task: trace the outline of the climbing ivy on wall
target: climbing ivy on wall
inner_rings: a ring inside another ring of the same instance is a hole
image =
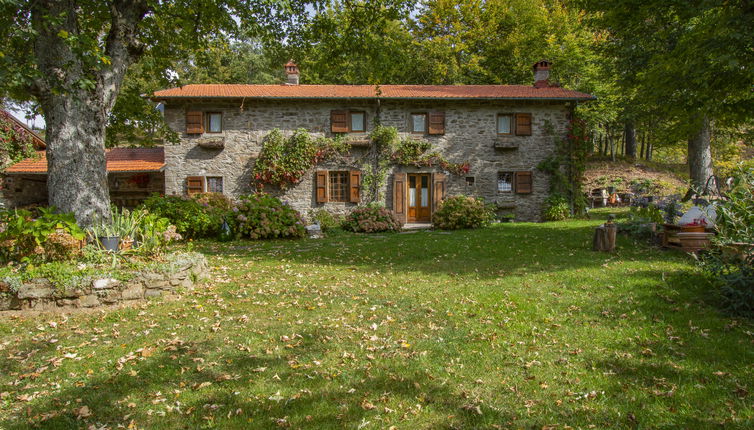
[[[332,156],[346,154],[349,150],[349,146],[342,137],[330,138],[320,137],[315,139],[305,129],[298,129],[290,137],[286,137],[276,128],[264,138],[262,149],[259,156],[254,165],[252,173],[255,182],[260,189],[265,185],[272,185],[285,189],[300,182],[309,169],[320,162]]]
[[[573,117],[569,122],[567,128],[567,134],[565,138],[556,138],[556,150],[554,154],[540,163],[538,169],[551,174],[550,189],[551,202],[562,198],[566,199],[570,207],[572,215],[580,215],[586,212],[586,200],[583,190],[583,178],[586,168],[586,160],[590,150],[590,143],[587,124],[581,119]],[[551,124],[547,124],[550,134],[554,134]]]
[[[9,118],[7,112],[0,112],[0,169],[7,165],[21,160],[34,155],[33,140],[32,135],[25,129]]]

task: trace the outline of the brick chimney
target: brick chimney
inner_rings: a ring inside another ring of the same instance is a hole
[[[297,65],[291,59],[285,66],[285,70],[287,77],[287,85],[299,85],[299,70]]]
[[[543,60],[538,62],[533,65],[534,75],[534,88],[544,88],[550,86],[549,79],[551,63],[547,60]]]

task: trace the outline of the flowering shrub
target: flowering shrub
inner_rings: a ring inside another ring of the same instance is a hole
[[[17,162],[34,154],[34,148],[32,142],[33,139],[30,133],[10,118],[10,114],[0,110],[0,168],[9,162]]]
[[[170,223],[176,227],[176,232],[186,238],[195,238],[216,236],[219,232],[222,225],[223,216],[226,212],[220,209],[204,205],[196,199],[178,196],[162,196],[155,194],[144,201],[143,207],[156,216],[168,219]]]
[[[233,203],[231,199],[221,193],[213,192],[208,192],[204,193],[197,193],[191,197],[204,207],[207,208],[214,208],[219,209],[225,211],[230,211],[233,207]]]
[[[237,236],[255,239],[288,238],[300,238],[306,235],[305,225],[300,213],[278,199],[265,193],[257,193],[241,197],[238,204],[234,210]]]
[[[471,165],[467,162],[461,163],[452,163],[446,160],[439,152],[435,151],[428,152],[431,148],[431,144],[427,141],[408,138],[400,141],[396,149],[391,156],[391,161],[397,164],[404,165],[413,165],[419,167],[425,167],[438,166],[443,169],[457,175],[462,175],[468,173]]]
[[[348,152],[348,145],[338,139],[319,138],[315,139],[304,129],[297,130],[288,138],[284,137],[280,130],[276,129],[265,137],[262,150],[254,165],[252,174],[255,181],[259,187],[269,184],[285,189],[290,185],[299,183],[306,172],[317,163],[335,154]]]
[[[402,227],[400,222],[390,210],[378,205],[373,204],[365,206],[359,207],[350,212],[346,217],[342,225],[345,230],[356,232],[374,233],[375,232],[399,231]]]
[[[432,222],[435,228],[449,230],[458,229],[477,228],[490,225],[494,218],[494,210],[489,206],[485,204],[484,200],[461,195],[446,198],[432,216]]]

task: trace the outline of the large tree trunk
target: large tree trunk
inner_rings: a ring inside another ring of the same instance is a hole
[[[625,123],[625,155],[631,159],[635,159],[637,151],[637,143],[635,126],[632,120]]]
[[[688,160],[690,176],[692,185],[697,191],[705,193],[705,185],[714,186],[711,180],[708,184],[709,179],[713,174],[713,166],[710,145],[711,135],[709,118],[705,116],[700,127],[695,134],[690,137],[688,141]]]
[[[141,46],[136,37],[137,26],[148,10],[145,0],[114,0],[109,4],[110,20],[106,33],[104,54],[109,58],[107,64],[92,66],[91,60],[74,49],[61,34],[78,35],[82,28],[77,19],[80,6],[74,1],[38,0],[32,7],[32,24],[38,35],[35,42],[34,52],[41,76],[34,84],[32,89],[40,103],[47,126],[48,191],[50,204],[65,212],[73,212],[79,224],[86,227],[99,220],[109,222],[111,216],[104,147],[105,133],[109,113],[113,107],[127,68],[141,53]]]

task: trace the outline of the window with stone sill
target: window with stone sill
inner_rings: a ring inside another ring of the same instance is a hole
[[[416,134],[422,134],[426,133],[427,129],[427,113],[412,113],[411,115],[410,128],[410,132]]]
[[[208,133],[220,133],[223,131],[222,126],[222,113],[218,112],[207,112],[206,117],[207,124],[206,131]]]
[[[348,190],[349,192],[349,184],[348,171],[328,171],[329,193],[329,201],[334,202],[345,202],[349,201]]]
[[[365,112],[356,112],[352,111],[350,114],[350,132],[365,132]]]

